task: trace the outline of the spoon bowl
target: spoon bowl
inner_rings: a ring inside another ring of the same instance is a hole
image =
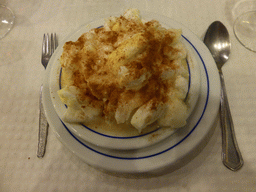
[[[224,25],[220,22],[218,21],[214,21],[209,27],[205,35],[204,42],[212,54],[213,57],[216,63],[219,70],[220,70],[222,66],[226,63],[229,58],[229,57],[231,50],[231,45],[228,32]]]
[[[222,133],[222,160],[224,165],[232,171],[236,171],[240,169],[243,165],[243,161],[236,139],[235,135],[233,122],[228,102],[222,70],[223,65],[228,61],[231,50],[231,45],[228,32],[225,26],[219,21],[214,21],[209,27],[206,33],[204,38],[204,42],[210,51],[216,63],[220,75],[221,85],[222,89],[221,94],[220,116]]]

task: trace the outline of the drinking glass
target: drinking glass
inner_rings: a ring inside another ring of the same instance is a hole
[[[236,9],[237,8],[239,10],[243,10],[243,12],[235,19],[233,27],[234,33],[239,42],[246,48],[252,51],[256,52],[256,2],[254,1],[240,1],[237,5]]]
[[[15,17],[13,11],[11,9],[4,5],[0,4],[0,39],[1,39],[6,36],[6,35],[12,28],[14,23]]]

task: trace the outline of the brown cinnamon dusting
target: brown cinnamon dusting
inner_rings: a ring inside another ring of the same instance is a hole
[[[127,67],[130,71],[131,76],[135,79],[139,78],[143,74],[148,71],[152,76],[147,80],[147,84],[138,91],[142,101],[142,103],[146,103],[151,100],[153,100],[152,110],[156,109],[159,103],[165,103],[167,100],[166,92],[168,91],[170,84],[163,81],[160,77],[162,71],[162,67],[153,65],[153,63],[159,62],[163,67],[168,66],[175,70],[177,68],[168,59],[163,52],[170,51],[176,52],[173,48],[168,46],[173,42],[174,36],[171,34],[167,34],[162,38],[157,38],[153,26],[155,21],[151,21],[144,24],[139,24],[131,20],[128,20],[122,16],[119,19],[120,26],[123,22],[128,31],[105,31],[104,28],[100,28],[94,29],[99,45],[110,45],[114,50],[118,41],[123,38],[126,33],[131,35],[142,32],[148,43],[148,46],[142,57],[127,64]],[[64,46],[64,51],[63,56],[67,52],[71,52],[74,46],[76,50],[71,61],[72,65],[76,66],[76,70],[73,71],[73,86],[77,87],[82,91],[78,98],[82,101],[85,100],[89,100],[91,105],[95,107],[99,107],[103,109],[103,115],[113,118],[113,114],[116,110],[121,93],[126,90],[124,87],[120,87],[117,74],[114,74],[111,69],[106,66],[107,58],[102,58],[102,52],[100,49],[93,52],[83,50],[84,46],[88,40],[86,38],[84,34],[75,42],[67,42]],[[130,98],[126,99],[131,99],[136,92],[130,89]],[[121,57],[120,60],[125,60],[125,57]]]

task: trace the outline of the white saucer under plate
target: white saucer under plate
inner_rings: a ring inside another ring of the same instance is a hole
[[[120,125],[112,125],[110,126],[103,123],[99,128],[95,129],[89,125],[88,126],[78,123],[70,123],[63,121],[69,130],[76,136],[77,136],[83,140],[98,146],[111,149],[124,150],[132,150],[147,147],[155,144],[163,140],[173,134],[176,130],[171,129],[167,128],[157,128],[156,125],[150,125],[147,132],[140,134],[134,129],[125,129]],[[51,67],[50,78],[50,89],[51,97],[55,110],[60,118],[63,119],[67,110],[66,106],[63,104],[58,95],[57,92],[61,87],[61,67],[59,59],[63,51],[63,43],[70,41],[75,41],[84,33],[93,28],[96,28],[103,25],[105,21],[104,17],[103,19],[99,19],[82,26],[77,30],[76,30],[63,41],[57,49],[51,59],[49,63]],[[180,39],[186,47],[188,52],[187,60],[187,64],[189,73],[189,85],[187,97],[187,103],[189,107],[189,111],[188,114],[191,114],[197,102],[200,90],[200,69],[196,57],[197,53],[196,53],[188,40],[184,36]],[[153,17],[143,17],[144,20],[148,21],[153,19]],[[167,28],[171,27],[163,23],[162,25]]]
[[[174,21],[167,17],[150,13],[142,14],[143,18],[151,18],[159,21],[167,26],[175,28],[181,28],[183,32],[183,38],[191,45],[200,69],[201,75],[201,90],[197,104],[189,119],[188,124],[184,129],[180,129],[167,138],[156,144],[142,149],[132,150],[110,150],[96,146],[81,140],[70,131],[60,119],[55,111],[50,94],[49,85],[49,81],[51,66],[52,63],[47,67],[46,74],[44,81],[43,98],[44,107],[47,119],[50,125],[53,129],[58,139],[68,148],[87,163],[96,167],[113,172],[128,173],[140,173],[160,170],[166,167],[173,165],[190,153],[203,141],[210,131],[218,113],[220,98],[220,86],[219,75],[214,61],[210,53],[207,48],[200,39],[184,26]]]

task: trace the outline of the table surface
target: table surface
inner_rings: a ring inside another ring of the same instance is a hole
[[[13,191],[178,191],[182,192],[193,191],[255,191],[256,185],[256,128],[256,101],[256,67],[255,62],[256,54],[243,47],[236,39],[232,30],[232,25],[236,17],[245,10],[241,2],[237,0],[217,0],[213,1],[205,0],[186,1],[174,0],[140,0],[135,1],[125,0],[121,1],[115,0],[66,0],[62,1],[54,0],[26,0],[21,1],[9,0],[0,0],[0,3],[5,3],[14,11],[16,18],[14,27],[6,37],[0,40],[0,150],[1,154],[0,163],[0,191],[6,192]],[[244,159],[244,165],[241,170],[234,172],[230,171],[221,162],[221,135],[220,124],[217,119],[212,135],[206,145],[199,154],[177,169],[153,177],[121,175],[106,173],[89,166],[63,146],[55,136],[50,126],[48,138],[47,149],[44,159],[39,159],[36,155],[38,135],[39,91],[44,77],[45,71],[41,63],[41,52],[42,38],[44,33],[56,32],[60,42],[66,36],[81,25],[96,18],[123,11],[129,7],[164,15],[183,24],[200,38],[202,38],[208,26],[215,20],[219,20],[225,24],[229,31],[232,43],[232,52],[229,60],[223,69],[228,97],[235,128],[238,143]]]

